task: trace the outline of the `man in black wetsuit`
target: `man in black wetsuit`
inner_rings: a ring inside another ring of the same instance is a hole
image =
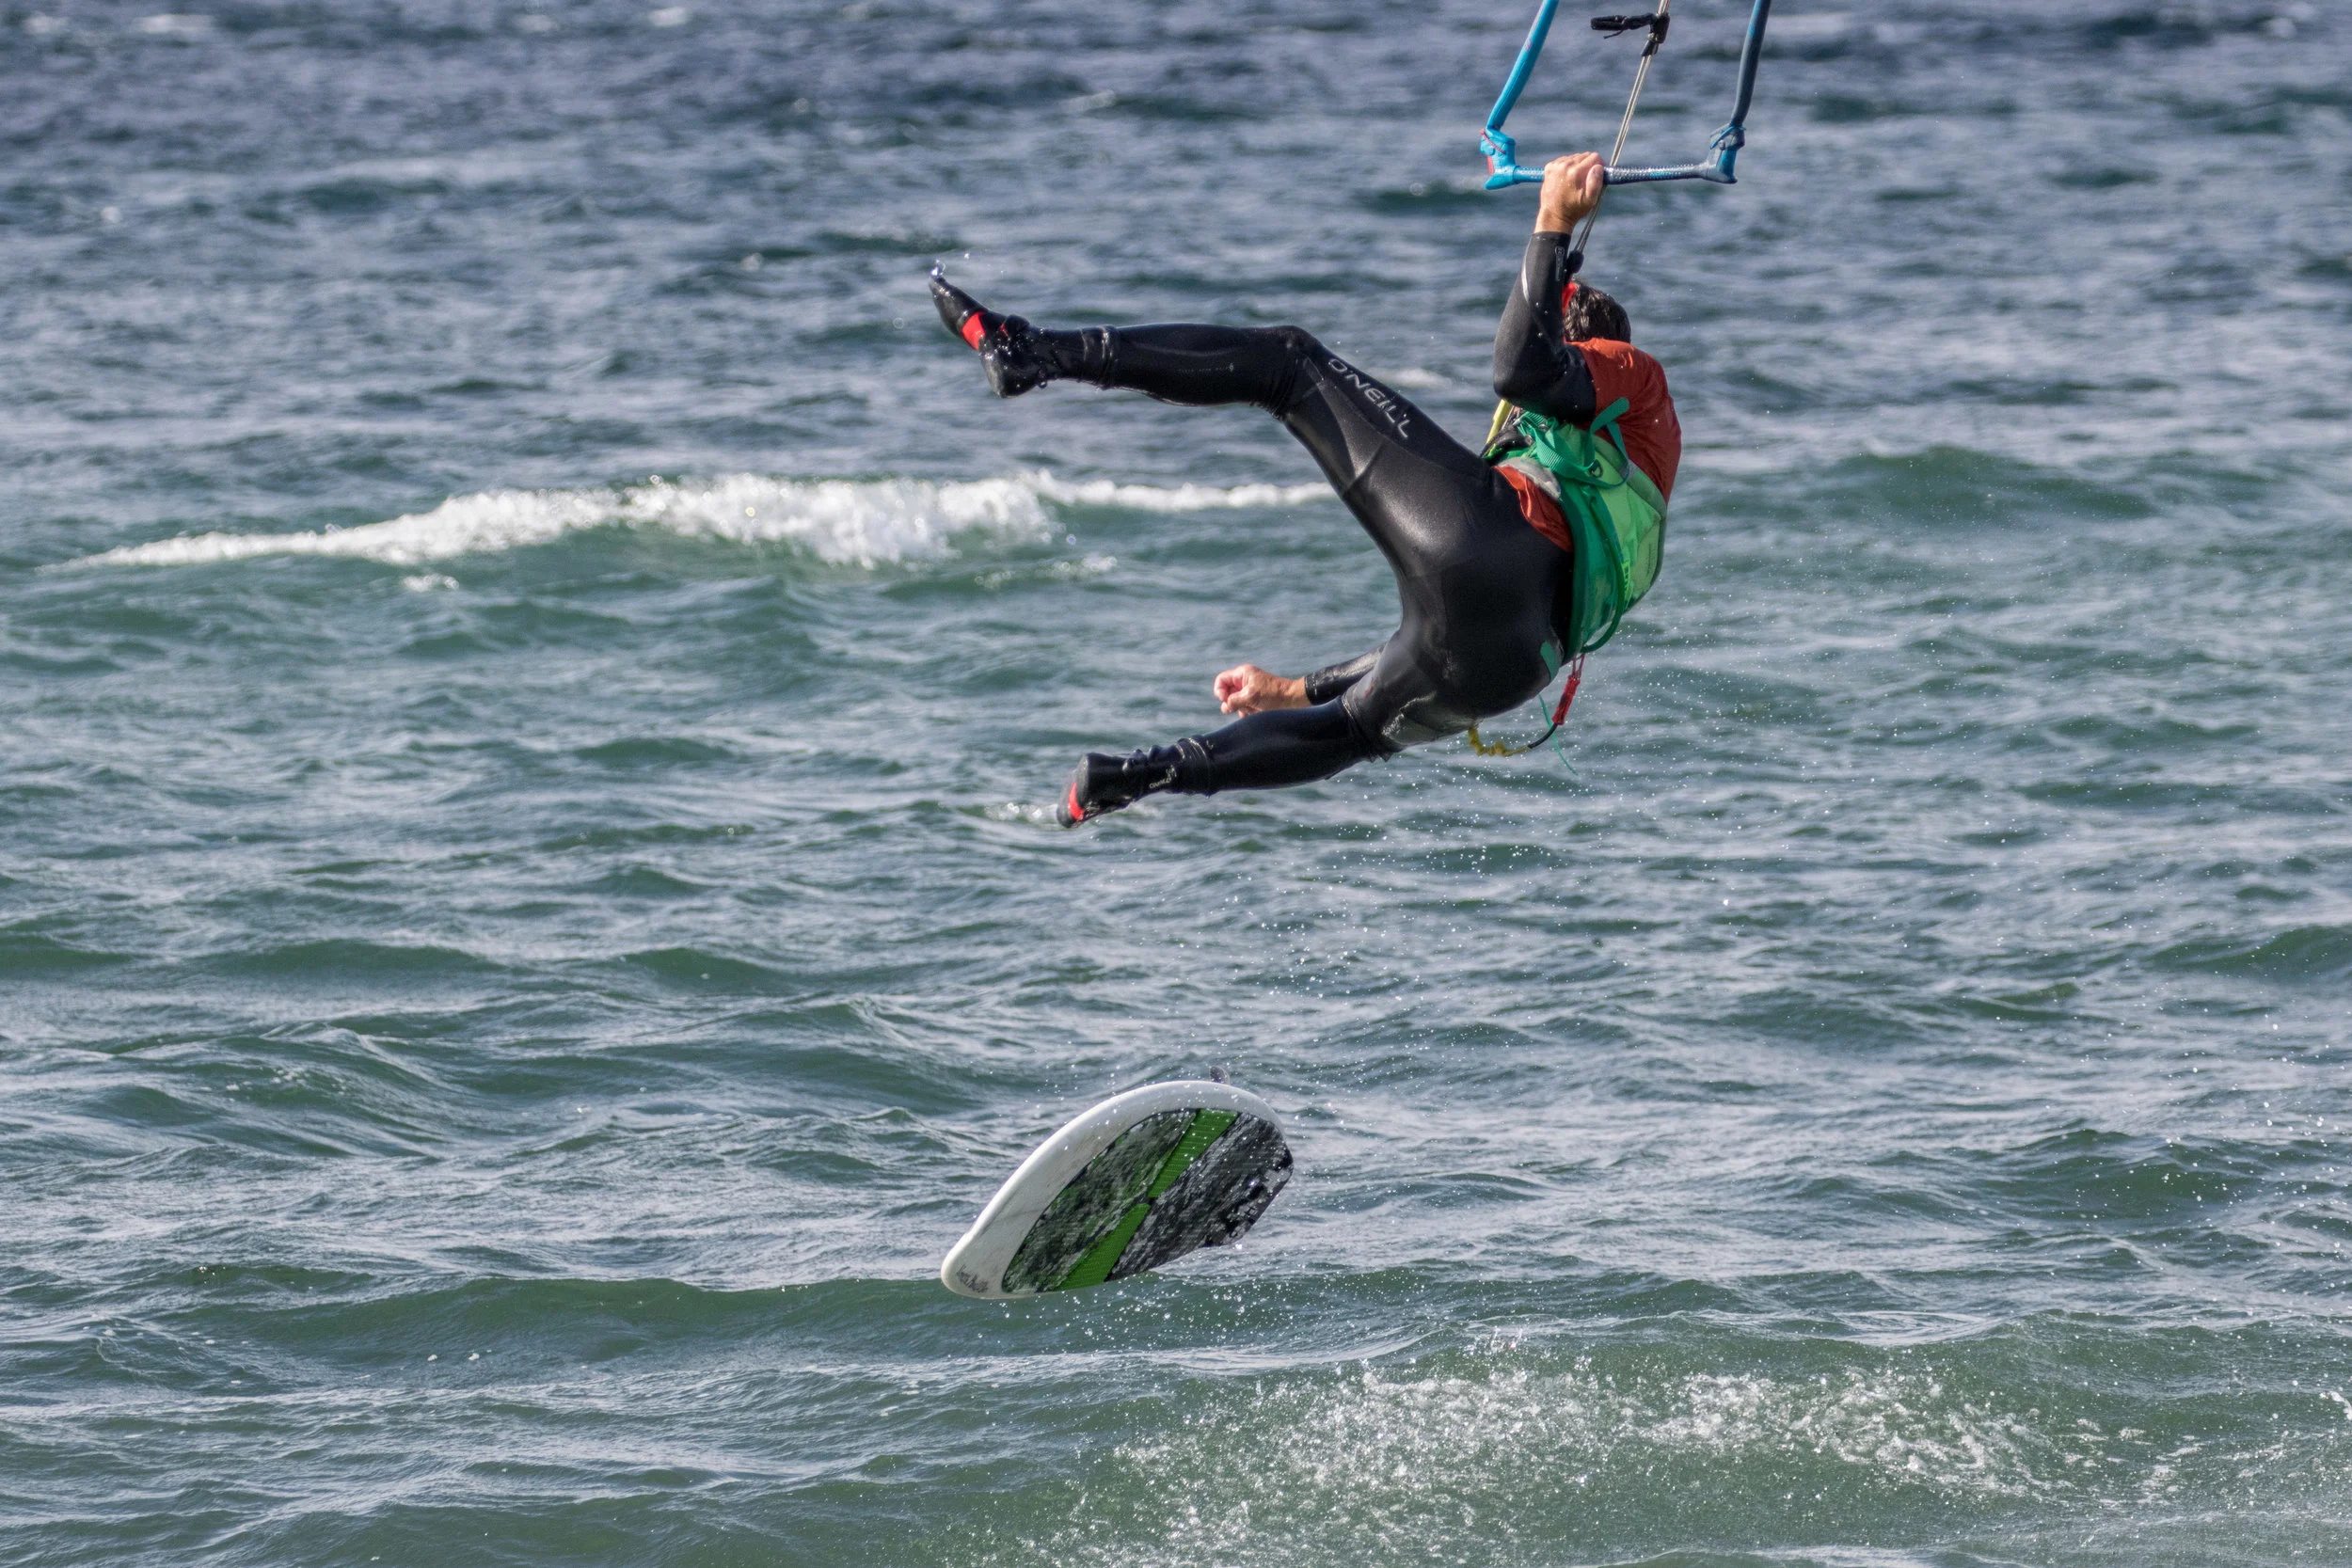
[[[1331,354],[1305,330],[1186,325],[1052,331],[984,309],[934,268],[930,289],[944,323],[981,356],[993,390],[1009,398],[1057,378],[1136,390],[1184,405],[1254,404],[1276,416],[1308,450],[1393,568],[1403,610],[1400,626],[1379,648],[1301,678],[1279,677],[1248,663],[1217,675],[1214,689],[1224,711],[1242,716],[1220,730],[1120,756],[1089,752],[1058,802],[1061,821],[1072,826],[1155,792],[1202,793],[1300,784],[1466,730],[1474,721],[1519,706],[1542,689],[1565,657],[1555,626],[1571,558],[1558,509],[1522,478],[1456,442],[1406,398]],[[1596,375],[1620,375],[1623,359],[1587,358],[1575,339],[1638,357],[1655,389],[1646,414],[1679,443],[1661,372],[1625,342],[1624,312],[1596,289],[1568,286],[1576,268],[1569,234],[1600,200],[1602,160],[1587,152],[1548,166],[1536,225],[1498,333],[1495,358],[1498,395],[1558,421],[1589,427],[1597,412]]]

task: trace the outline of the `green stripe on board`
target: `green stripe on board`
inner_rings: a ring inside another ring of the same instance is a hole
[[[1147,1198],[1156,1198],[1168,1189],[1216,1139],[1225,1132],[1237,1117],[1237,1113],[1227,1111],[1204,1111],[1198,1114],[1175,1148],[1169,1153],[1146,1193]]]
[[[1150,1200],[1162,1196],[1238,1117],[1238,1113],[1228,1111],[1197,1112],[1174,1148],[1167,1155],[1140,1200],[1130,1207],[1110,1230],[1098,1240],[1051,1290],[1079,1289],[1104,1282],[1150,1211]]]
[[[1075,1289],[1103,1283],[1149,1212],[1149,1204],[1137,1201],[1129,1208],[1113,1228],[1097,1242],[1073,1267],[1058,1284],[1049,1288],[1057,1290]]]

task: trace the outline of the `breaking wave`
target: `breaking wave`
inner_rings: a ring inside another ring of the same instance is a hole
[[[277,534],[202,533],[118,548],[63,563],[71,567],[203,564],[267,556],[343,556],[405,567],[547,544],[573,531],[610,527],[653,530],[686,537],[801,547],[828,562],[868,566],[943,556],[960,535],[979,534],[1013,541],[1045,539],[1053,531],[1052,507],[1093,507],[1160,513],[1295,505],[1329,494],[1323,485],[1156,486],[1102,482],[1069,483],[1039,473],[968,482],[796,480],[742,475],[686,483],[655,479],[641,484],[565,490],[499,490],[452,498],[431,511],[357,527]]]

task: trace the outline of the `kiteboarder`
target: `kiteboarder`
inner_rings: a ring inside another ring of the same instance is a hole
[[[1216,676],[1213,692],[1234,723],[1124,755],[1087,753],[1057,803],[1060,820],[1071,827],[1159,791],[1192,794],[1301,784],[1464,731],[1538,694],[1561,667],[1605,641],[1657,575],[1666,504],[1680,454],[1679,428],[1662,368],[1631,343],[1626,313],[1613,297],[1577,281],[1573,231],[1601,199],[1603,160],[1585,152],[1546,166],[1537,219],[1495,340],[1494,388],[1518,411],[1483,454],[1458,443],[1414,404],[1295,326],[1252,329],[1190,325],[1050,331],[985,309],[933,268],[930,289],[944,323],[977,354],[997,396],[1019,396],[1055,379],[1132,389],[1184,405],[1253,404],[1275,416],[1306,448],[1393,568],[1402,608],[1400,626],[1376,649],[1301,677],[1283,677],[1245,662]]]

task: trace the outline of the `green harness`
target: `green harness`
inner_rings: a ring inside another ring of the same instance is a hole
[[[1544,735],[1524,745],[1488,744],[1472,722],[1466,738],[1480,755],[1509,756],[1531,751],[1557,734],[1580,688],[1583,656],[1610,641],[1626,613],[1646,594],[1661,570],[1666,499],[1628,456],[1617,422],[1630,405],[1621,397],[1597,414],[1585,430],[1522,408],[1517,421],[1524,446],[1495,446],[1510,405],[1499,405],[1486,458],[1492,464],[1527,458],[1553,482],[1542,487],[1557,500],[1574,544],[1567,625],[1554,626],[1566,644],[1548,641],[1541,652],[1549,672],[1568,668],[1568,676]],[[1596,436],[1605,431],[1611,443],[1605,447]]]
[[[1523,409],[1517,422],[1529,446],[1523,451],[1558,482],[1557,497],[1575,546],[1568,622],[1562,629],[1569,657],[1595,651],[1612,640],[1624,617],[1649,591],[1661,572],[1667,503],[1651,480],[1630,462],[1616,423],[1630,404],[1622,397],[1598,413],[1586,430]],[[1605,431],[1608,445],[1597,438]]]

